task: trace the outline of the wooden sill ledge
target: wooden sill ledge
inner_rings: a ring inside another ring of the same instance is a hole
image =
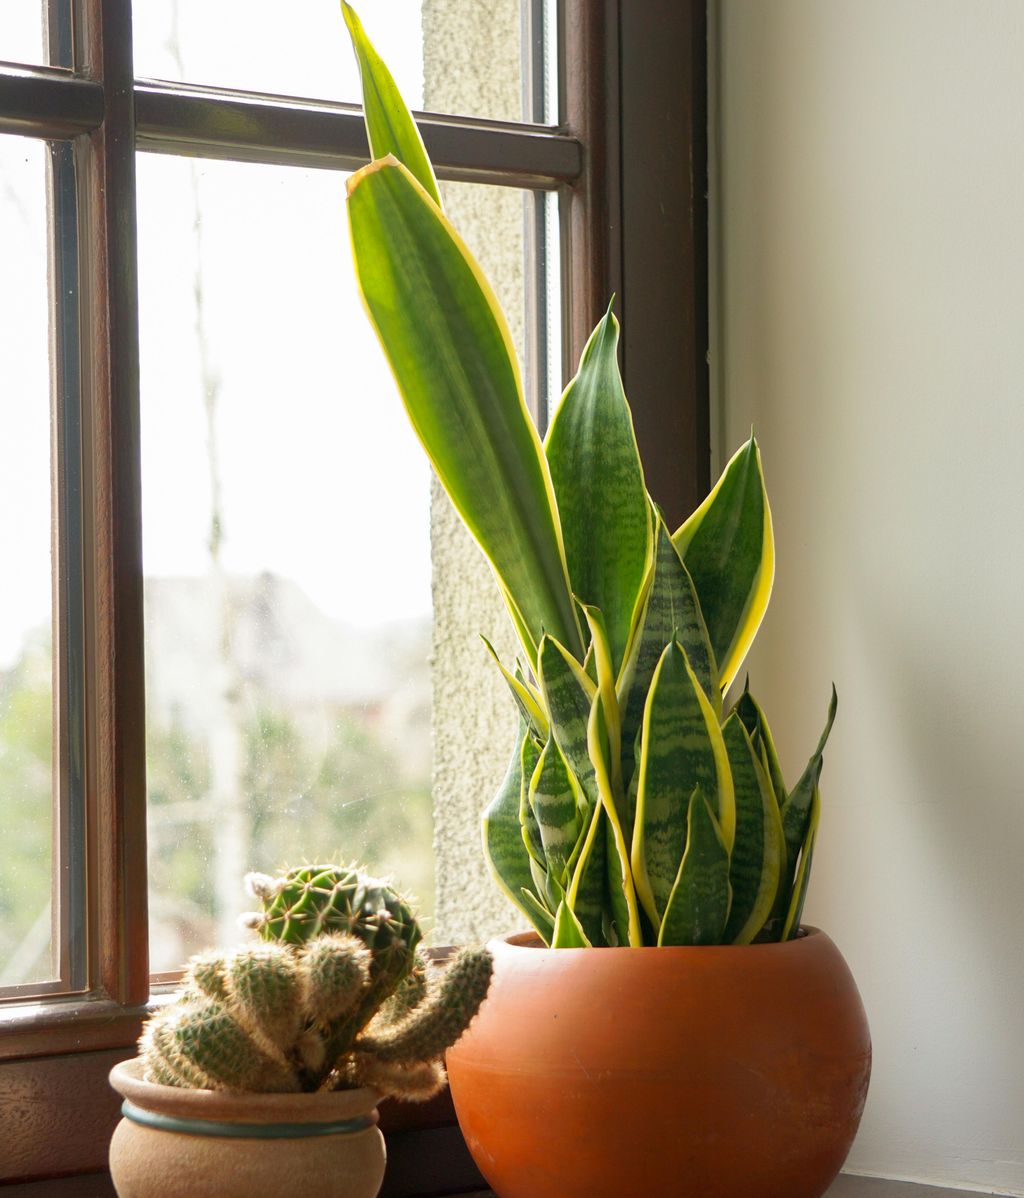
[[[967,1191],[847,1175],[842,1175],[828,1192],[827,1198],[965,1198],[965,1195],[984,1193],[980,1191]],[[93,1174],[88,1176],[5,1187],[5,1198],[113,1198],[114,1192],[106,1174]],[[496,1198],[491,1191],[460,1191],[458,1195],[436,1196],[436,1198]]]

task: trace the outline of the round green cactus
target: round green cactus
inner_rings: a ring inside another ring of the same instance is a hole
[[[395,951],[410,967],[415,949],[422,938],[421,929],[408,903],[391,886],[352,867],[318,864],[294,868],[276,878],[251,873],[247,880],[251,891],[263,904],[255,924],[264,939],[298,945],[330,932],[345,933],[361,939],[377,959]]]

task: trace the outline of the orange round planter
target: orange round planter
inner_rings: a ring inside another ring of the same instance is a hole
[[[385,1170],[385,1150],[375,1108],[382,1095],[368,1089],[307,1094],[272,1094],[180,1089],[146,1081],[140,1059],[117,1064],[110,1073],[111,1085],[124,1096],[123,1118],[115,1130],[110,1149],[110,1171],[119,1198],[255,1198],[260,1195],[310,1193],[322,1198],[376,1198]]]
[[[806,935],[788,943],[745,946],[549,950],[529,933],[491,942],[496,969],[490,995],[467,1033],[447,1055],[450,1085],[459,1121],[477,1165],[501,1198],[820,1198],[838,1173],[859,1124],[869,1081],[871,1050],[867,1022],[855,983],[839,951],[824,933],[809,927]]]

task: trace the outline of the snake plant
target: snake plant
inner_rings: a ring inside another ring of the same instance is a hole
[[[447,493],[492,567],[522,650],[516,663],[498,663],[519,712],[519,734],[506,776],[483,818],[484,847],[497,883],[552,947],[718,944],[787,939],[798,933],[819,819],[822,753],[836,711],[835,689],[820,742],[795,787],[786,787],[765,716],[747,688],[727,711],[723,705],[766,610],[774,575],[774,538],[759,449],[753,436],[735,453],[708,497],[679,529],[670,529],[648,490],[617,362],[618,324],[610,309],[595,328],[542,442],[528,413],[509,328],[486,278],[443,212],[434,173],[413,119],[350,6],[342,6],[360,68],[372,162],[349,178],[347,206],[355,266],[364,305],[392,367],[407,413]]]

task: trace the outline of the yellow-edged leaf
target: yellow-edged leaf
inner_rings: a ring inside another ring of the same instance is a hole
[[[767,608],[774,577],[775,557],[771,515],[764,483],[759,449],[753,436],[733,457],[708,497],[671,538],[693,580],[718,666],[721,689],[726,691],[739,670]]]

